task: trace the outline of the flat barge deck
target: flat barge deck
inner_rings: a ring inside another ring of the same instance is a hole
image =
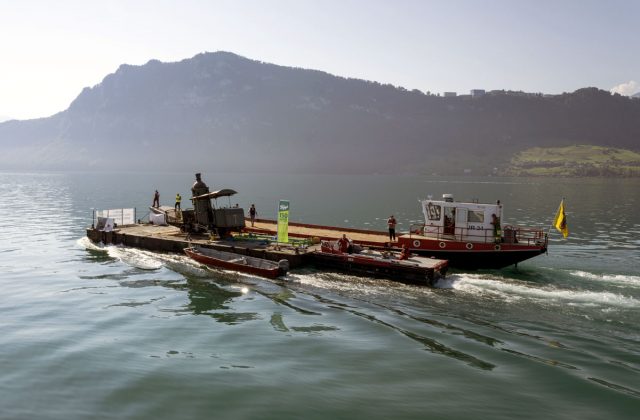
[[[94,243],[117,244],[154,251],[182,253],[184,248],[188,247],[190,243],[204,246],[210,248],[277,261],[288,258],[291,269],[314,263],[313,253],[318,250],[319,246],[314,245],[303,247],[271,243],[265,241],[253,240],[249,241],[238,238],[223,240],[211,240],[209,235],[186,234],[177,227],[169,225],[163,226],[148,224],[122,225],[110,232],[100,231],[92,228],[87,229],[87,237]],[[388,245],[388,237],[382,232],[296,223],[289,223],[289,236],[296,238],[317,238],[321,240],[337,240],[345,234],[356,243],[370,247],[383,247]],[[244,232],[259,235],[272,236],[276,234],[276,221],[260,219],[251,228],[249,220]]]
[[[320,251],[321,243],[302,246],[284,245],[265,240],[255,239],[249,240],[242,236],[223,240],[211,240],[209,235],[184,234],[178,227],[147,224],[121,225],[109,233],[92,228],[86,229],[87,236],[93,243],[116,244],[160,252],[170,252],[182,254],[184,249],[195,244],[208,248],[275,261],[286,259],[292,269],[307,266],[312,266],[394,280],[406,283],[429,285],[433,284],[433,279],[442,264],[442,260],[429,261],[423,268],[429,272],[426,280],[417,280],[408,276],[401,265],[385,263],[385,267],[358,267],[353,258],[346,258],[342,260],[329,258]],[[387,236],[381,232],[313,225],[296,224],[289,224],[289,236],[301,238],[317,238],[321,240],[335,240],[345,234],[356,243],[373,249],[388,246]],[[252,227],[247,227],[245,232],[270,236],[275,233],[275,222],[260,220]]]
[[[396,242],[390,243],[387,232],[349,228],[336,227],[289,222],[288,227],[288,235],[297,238],[318,238],[321,240],[335,240],[341,238],[343,234],[356,243],[366,246],[378,247],[395,246]],[[253,228],[250,224],[250,220],[246,219],[245,231],[257,234],[271,235],[275,235],[277,231],[277,222],[273,220],[263,219],[256,219]]]
[[[173,226],[161,226],[149,224],[122,225],[110,232],[106,232],[90,228],[86,232],[89,239],[94,243],[119,244],[126,246],[160,252],[169,252],[180,253],[191,244],[197,244],[209,248],[276,261],[283,259],[289,260],[290,267],[295,268],[310,263],[309,256],[311,249],[305,249],[287,246],[279,246],[259,241],[225,240],[210,240],[209,235],[186,234],[177,227]]]

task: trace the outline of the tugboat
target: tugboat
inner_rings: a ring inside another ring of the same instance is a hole
[[[543,229],[502,224],[503,208],[499,201],[495,204],[484,204],[473,202],[455,202],[452,194],[444,194],[442,200],[425,199],[420,202],[426,222],[416,225],[411,225],[409,233],[398,236],[397,243],[400,247],[404,246],[414,253],[433,258],[448,260],[451,267],[466,269],[498,269],[513,265],[546,252],[549,239]]]

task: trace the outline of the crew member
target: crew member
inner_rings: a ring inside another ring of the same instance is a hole
[[[346,234],[343,234],[343,237],[338,240],[338,248],[340,252],[348,252],[350,248],[350,243],[347,237],[346,238]]]
[[[396,238],[395,231],[396,226],[397,222],[394,216],[392,215],[388,218],[387,222],[389,231],[389,237],[391,242],[395,241]]]
[[[251,225],[253,228],[255,220],[257,214],[257,210],[256,209],[255,204],[251,204],[251,205],[249,212],[251,221]]]
[[[160,196],[158,190],[155,190],[152,207],[159,207],[159,198]]]
[[[499,216],[498,218],[496,214],[492,214],[492,219],[491,224],[493,225],[493,229],[494,239],[496,243],[500,243],[502,234]]]
[[[409,259],[410,255],[411,255],[409,249],[405,246],[407,245],[403,244],[402,247],[401,253],[399,259],[401,260],[405,260]]]
[[[181,210],[181,198],[182,198],[180,194],[178,192],[176,195],[176,199],[174,208],[176,212],[179,210]]]

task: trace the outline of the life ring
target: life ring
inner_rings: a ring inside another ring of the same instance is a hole
[[[496,251],[500,251],[501,250],[501,246],[497,244],[494,246],[494,248]]]
[[[473,249],[473,244],[471,243],[467,243],[466,246],[467,249],[469,250]]]
[[[440,248],[444,248],[446,247],[446,243],[444,242],[439,242],[439,246]]]
[[[416,248],[420,248],[421,242],[418,240],[414,240],[413,242],[413,246]]]

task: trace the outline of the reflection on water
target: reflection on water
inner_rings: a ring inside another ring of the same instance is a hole
[[[230,306],[224,305],[229,301],[237,297],[242,296],[242,292],[229,290],[219,287],[213,283],[200,280],[191,279],[187,279],[186,284],[174,286],[177,289],[186,290],[189,301],[188,307],[196,315],[204,314],[216,310],[228,310]]]

